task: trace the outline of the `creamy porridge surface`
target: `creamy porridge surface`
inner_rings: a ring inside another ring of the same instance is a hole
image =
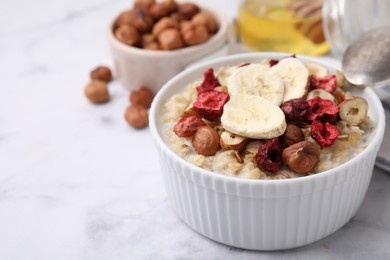
[[[365,149],[367,140],[373,129],[366,110],[367,102],[362,98],[355,97],[346,89],[341,72],[330,74],[326,68],[319,64],[311,62],[305,63],[294,57],[288,57],[279,61],[271,60],[263,60],[257,63],[210,69],[197,81],[189,84],[184,91],[173,96],[167,101],[163,112],[164,138],[169,147],[182,158],[197,166],[216,173],[250,179],[281,179],[305,176],[318,173],[335,167],[346,162]],[[219,145],[216,151],[206,155],[199,152],[203,144],[195,143],[199,141],[197,130],[189,136],[180,137],[184,128],[188,127],[187,123],[179,123],[189,116],[193,125],[195,116],[200,128],[210,127],[216,131]],[[223,102],[220,115],[215,116],[215,111],[209,112],[208,104],[213,108],[214,94],[219,102]],[[242,140],[239,146],[227,145],[228,141],[237,142]],[[291,114],[289,108],[302,109]],[[225,95],[218,95],[221,91]]]

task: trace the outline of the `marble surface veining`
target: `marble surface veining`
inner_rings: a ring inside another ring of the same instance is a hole
[[[175,215],[167,199],[160,173],[158,158],[148,129],[137,131],[130,128],[123,119],[123,114],[128,102],[128,93],[117,81],[110,84],[111,102],[98,106],[90,104],[83,96],[83,89],[88,80],[88,72],[98,64],[112,65],[105,35],[107,24],[112,17],[130,5],[131,1],[86,0],[82,1],[15,0],[17,1],[0,1],[0,260],[48,259],[236,259],[390,259],[390,174],[378,169],[374,172],[367,196],[355,217],[341,229],[329,237],[308,246],[296,249],[276,252],[256,252],[237,249],[213,242],[190,229]],[[237,1],[205,1],[200,1],[219,8],[230,17],[235,16]]]

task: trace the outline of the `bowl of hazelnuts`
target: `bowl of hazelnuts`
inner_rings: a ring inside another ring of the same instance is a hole
[[[228,21],[221,13],[209,7],[189,2],[177,2],[173,0],[164,0],[159,2],[155,0],[136,0],[132,9],[123,11],[110,22],[107,33],[108,40],[111,51],[118,80],[127,88],[132,90],[141,85],[148,85],[156,93],[164,83],[181,71],[189,64],[218,49],[227,41]]]

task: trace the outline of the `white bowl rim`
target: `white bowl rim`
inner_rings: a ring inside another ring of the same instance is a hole
[[[186,47],[174,50],[144,50],[144,49],[131,46],[125,44],[116,39],[113,32],[113,27],[118,15],[113,18],[110,22],[107,29],[107,36],[108,40],[112,42],[115,46],[123,51],[140,55],[151,56],[159,56],[166,57],[186,55],[198,51],[199,49],[208,48],[219,42],[220,39],[224,37],[227,33],[229,25],[229,21],[223,13],[214,8],[202,3],[196,3],[200,8],[205,11],[212,14],[217,20],[219,25],[219,28],[216,34],[212,36],[209,40],[201,44]]]
[[[376,151],[372,151],[375,147],[374,143],[380,141],[383,137],[385,126],[385,113],[380,100],[372,89],[368,87],[364,89],[373,100],[378,114],[377,125],[372,137],[368,145],[363,151],[353,158],[342,164],[336,167],[319,173],[306,176],[288,179],[279,179],[275,180],[263,179],[249,179],[220,174],[201,168],[192,164],[171,150],[159,134],[156,123],[157,119],[157,104],[160,103],[165,91],[176,81],[191,74],[193,71],[205,66],[213,66],[213,64],[236,59],[254,58],[265,59],[280,59],[291,55],[291,53],[275,52],[258,52],[256,53],[242,53],[218,58],[202,62],[187,69],[178,74],[167,82],[160,90],[155,97],[150,110],[149,121],[150,130],[157,145],[164,148],[164,152],[173,157],[181,163],[190,168],[197,173],[217,180],[221,180],[229,182],[253,185],[266,185],[270,184],[277,185],[288,184],[296,182],[301,183],[315,181],[329,177],[336,174],[355,162],[367,154]],[[297,58],[301,58],[305,62],[310,61],[322,64],[329,68],[340,69],[340,62],[332,58],[324,57],[313,57],[302,55],[297,55]]]

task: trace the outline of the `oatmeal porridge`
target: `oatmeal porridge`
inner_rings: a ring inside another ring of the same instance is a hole
[[[166,102],[163,116],[165,141],[174,152],[189,162],[197,166],[216,173],[250,179],[281,179],[305,176],[331,169],[351,159],[365,149],[367,138],[373,130],[370,119],[367,115],[368,107],[367,101],[361,97],[353,96],[345,85],[342,73],[338,71],[334,74],[330,73],[326,67],[313,62],[303,62],[294,56],[276,60],[263,60],[256,63],[245,63],[235,66],[207,69],[199,80],[188,85],[183,92],[173,96]]]

